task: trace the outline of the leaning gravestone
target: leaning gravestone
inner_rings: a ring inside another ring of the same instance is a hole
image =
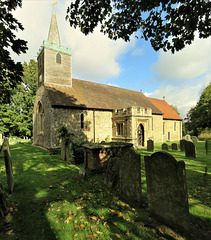
[[[205,145],[206,153],[207,155],[211,154],[211,139],[206,139]]]
[[[194,142],[198,142],[198,138],[196,136],[192,136],[192,141]]]
[[[169,150],[169,148],[168,144],[164,143],[162,145],[162,150]]]
[[[180,149],[181,151],[185,151],[185,144],[186,140],[185,139],[181,139],[183,140],[180,140]]]
[[[145,164],[147,187],[149,210],[151,215],[156,217],[167,224],[173,227],[183,230],[189,230],[189,215],[188,198],[186,180],[185,163],[182,161],[177,162],[173,156],[168,153],[164,152],[157,152],[149,156],[144,156]]]
[[[186,141],[185,144],[185,156],[187,157],[191,157],[196,158],[196,151],[194,143],[190,141]]]
[[[178,150],[178,144],[176,143],[172,143],[171,148],[172,146],[172,150]]]
[[[13,193],[14,185],[13,171],[12,167],[11,152],[10,154],[9,142],[7,138],[5,138],[1,148],[0,151],[0,156],[2,152],[4,152],[4,156],[6,172],[7,177],[8,189],[9,193]]]
[[[122,151],[119,156],[114,158],[110,158],[107,167],[105,182],[108,186],[108,187],[117,191],[122,199],[130,204],[141,207],[140,206],[142,202],[142,198],[141,175],[141,164],[140,155],[136,154],[134,150],[130,148],[127,148]]]
[[[154,151],[154,141],[152,140],[148,140],[147,143],[147,151],[155,152]]]

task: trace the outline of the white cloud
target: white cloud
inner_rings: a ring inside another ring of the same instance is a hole
[[[66,11],[67,7],[70,3],[70,1],[66,1],[64,2],[59,2],[55,7],[58,25],[60,33],[61,43],[67,47],[71,47],[73,52],[73,65],[72,69],[73,73],[73,77],[95,81],[100,81],[110,77],[114,77],[118,76],[121,70],[120,66],[117,61],[118,57],[125,53],[134,46],[134,41],[127,43],[121,40],[115,41],[109,40],[108,37],[101,34],[98,29],[92,34],[85,36],[77,29],[77,30],[70,27],[68,21],[65,20]],[[23,6],[15,11],[14,15],[23,25],[25,29],[24,31],[17,34],[19,37],[28,41],[28,52],[19,56],[12,54],[12,57],[17,61],[29,61],[31,58],[36,59],[36,55],[43,40],[47,40],[50,23],[52,11],[52,0],[42,1],[31,1],[23,0]]]
[[[119,87],[117,84],[109,83],[106,85],[117,87]]]
[[[134,56],[143,56],[144,54],[144,49],[142,48],[136,48],[132,51],[131,55]]]
[[[211,79],[211,74],[208,74],[203,77],[194,82],[195,81],[192,81],[186,82],[179,86],[167,85],[161,84],[157,90],[153,92],[151,96],[160,99],[164,96],[168,104],[177,106],[179,111],[182,118],[185,118],[187,113],[190,109],[191,108],[195,106],[204,88],[205,87],[210,83]]]
[[[205,39],[200,39],[197,35],[194,41],[190,46],[186,46],[183,50],[175,53],[174,55],[169,52],[160,52],[158,62],[152,66],[151,70],[155,72],[158,76],[159,80],[169,80],[170,82],[182,80],[189,80],[200,76],[207,73],[211,67],[211,59],[210,55],[211,49],[211,38]]]
[[[144,94],[146,97],[150,97],[152,94],[153,93],[144,92]]]

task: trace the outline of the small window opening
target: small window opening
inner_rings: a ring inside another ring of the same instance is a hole
[[[82,112],[81,117],[81,129],[84,129],[84,114]]]
[[[56,63],[62,64],[61,63],[61,57],[60,53],[57,53],[56,58]]]
[[[123,136],[123,123],[117,123],[117,135],[119,136]]]

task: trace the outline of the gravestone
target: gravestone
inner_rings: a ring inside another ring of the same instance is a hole
[[[186,141],[185,144],[185,156],[187,157],[191,157],[196,158],[196,151],[194,143],[190,141]]]
[[[185,139],[181,139],[183,140],[180,140],[180,149],[181,151],[185,151],[185,144],[186,140]]]
[[[188,231],[189,227],[189,215],[188,198],[186,180],[185,163],[182,161],[177,162],[173,156],[168,153],[164,152],[157,152],[149,156],[145,156],[144,160],[145,160],[146,179],[147,183],[148,202],[149,210],[151,215],[166,223],[168,225],[179,229]]]
[[[171,148],[172,146],[172,150],[178,150],[178,144],[176,143],[172,143]]]
[[[196,136],[192,136],[192,141],[194,142],[198,142],[198,138]]]
[[[169,150],[169,148],[168,144],[164,143],[162,145],[162,150]]]
[[[185,140],[190,141],[191,139],[191,137],[188,133],[184,138]]]
[[[142,199],[141,174],[141,164],[140,155],[136,154],[134,150],[130,148],[127,148],[122,151],[118,157],[112,158],[109,160],[107,168],[105,182],[111,189],[115,189],[118,193],[121,199],[132,205],[138,206],[139,208],[142,203]]]
[[[147,143],[147,151],[155,152],[154,151],[154,141],[152,140],[148,140]]]
[[[211,139],[206,139],[205,145],[206,153],[207,155],[211,154]]]
[[[14,186],[14,182],[12,166],[11,153],[10,154],[9,142],[7,138],[5,138],[1,148],[0,151],[0,156],[4,151],[4,156],[6,172],[7,177],[8,189],[9,193],[13,193]]]

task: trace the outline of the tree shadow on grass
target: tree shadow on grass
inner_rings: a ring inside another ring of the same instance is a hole
[[[71,239],[74,235],[83,239],[95,238],[100,239],[118,239],[120,235],[120,239],[156,239],[160,237],[166,237],[163,239],[170,239],[171,235],[157,231],[158,222],[156,225],[149,224],[149,217],[146,209],[134,209],[114,195],[103,183],[103,175],[94,175],[90,176],[84,181],[78,174],[78,166],[69,166],[60,160],[60,156],[56,155],[47,155],[47,151],[28,145],[19,145],[17,144],[12,146],[12,153],[15,185],[15,189],[14,193],[11,197],[11,203],[18,208],[11,213],[11,221],[13,225],[15,234],[20,239]],[[142,180],[143,185],[145,180]]]

